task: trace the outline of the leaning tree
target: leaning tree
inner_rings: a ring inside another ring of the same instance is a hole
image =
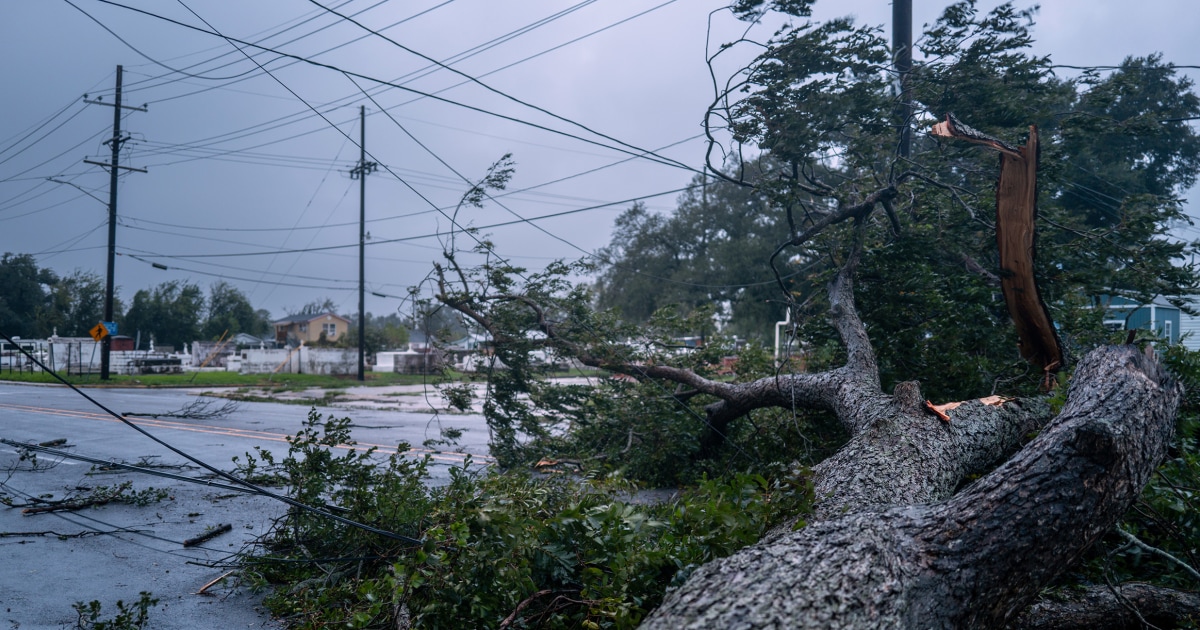
[[[951,5],[919,41],[920,57],[901,95],[893,90],[889,47],[876,28],[857,26],[849,19],[791,25],[779,31],[755,62],[720,88],[705,118],[714,185],[747,188],[752,210],[779,235],[761,254],[760,274],[777,284],[779,309],[789,309],[806,365],[787,360],[757,378],[747,349],[732,375],[721,373],[722,345],[693,350],[673,347],[672,339],[707,320],[707,312],[644,314],[655,287],[676,277],[628,258],[653,249],[619,242],[606,250],[604,289],[619,307],[621,288],[639,286],[623,274],[642,274],[639,319],[592,307],[589,288],[569,281],[587,266],[556,265],[532,274],[496,258],[470,268],[452,251],[437,269],[438,297],[492,337],[497,365],[485,404],[496,454],[505,463],[566,447],[572,436],[591,436],[600,461],[615,463],[660,451],[692,461],[753,458],[745,434],[762,435],[765,414],[778,413],[803,430],[823,431],[838,444],[790,473],[812,479],[814,511],[735,555],[699,568],[647,619],[647,627],[976,627],[1123,624],[1129,615],[1177,621],[1200,612],[1200,600],[1186,592],[1131,583],[1084,590],[1029,608],[1040,590],[1082,558],[1134,502],[1171,446],[1182,389],[1154,355],[1131,344],[1105,346],[1098,299],[1118,294],[1140,301],[1195,293],[1193,270],[1181,262],[1189,247],[1166,236],[1171,224],[1186,218],[1176,194],[1193,183],[1200,161],[1200,141],[1185,121],[1200,114],[1192,86],[1156,57],[1128,60],[1110,76],[1055,77],[1048,59],[1029,55],[1031,15],[1006,4],[984,15],[968,0]],[[539,365],[569,360],[623,376],[596,386],[555,385],[540,378]],[[910,159],[896,156],[897,102],[912,101],[912,123],[920,130]],[[732,8],[747,19],[770,7],[805,18],[809,1],[742,1]],[[636,213],[629,217],[631,239],[671,225]],[[1039,395],[1069,380],[1066,395]]]

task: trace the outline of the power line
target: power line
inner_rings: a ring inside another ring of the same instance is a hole
[[[79,102],[78,100],[73,100],[68,105],[60,110],[23,136],[10,144],[6,147],[0,150],[0,155],[6,153],[23,142],[31,136],[39,131]],[[32,142],[25,148],[2,160],[0,164],[3,164],[22,153],[26,150],[37,144],[72,120],[81,113],[87,109],[80,106],[80,110],[57,125],[45,134]]]
[[[350,17],[322,5],[316,0],[308,0],[313,4],[328,11],[407,52],[460,76],[490,92],[516,103],[539,112],[605,139],[642,154],[641,157],[652,156],[665,164],[676,166],[685,170],[695,170],[687,164],[660,156],[650,151],[595,130],[577,121],[560,115],[509,94],[486,83],[475,77],[406,46],[395,40],[362,24]]]
[[[1184,65],[1171,63],[1165,66],[1103,65],[1085,66],[1062,64],[1051,64],[1049,68],[1063,68],[1085,70],[1127,70],[1150,71],[1169,71],[1173,69],[1200,69],[1200,65]]]
[[[485,73],[481,77],[490,75],[515,66],[553,51],[595,35],[664,7],[676,1],[677,0],[667,0],[667,1],[623,19],[614,22],[595,30],[539,52]],[[489,49],[499,44],[513,39],[514,34],[520,34],[532,30],[532,28],[544,25],[570,12],[575,8],[582,6],[583,2],[573,7],[515,30],[503,36],[497,38],[456,55],[449,57],[443,61],[460,61],[474,55]],[[289,122],[281,122],[259,131],[251,131],[255,128],[269,123],[264,123],[244,128],[240,130],[213,137],[214,142],[209,142],[209,144],[216,144],[215,139],[234,134],[240,134],[226,140],[227,141],[259,133],[263,133],[267,131],[306,120],[314,115],[309,112],[307,115]],[[320,55],[353,42],[369,37],[369,35],[365,35],[328,49],[315,54]],[[434,92],[440,94],[468,82],[464,81],[450,86]],[[401,76],[392,81],[399,81],[411,77],[421,71],[417,70]],[[346,101],[354,95],[345,97],[329,102],[321,107],[327,107],[331,104]],[[289,139],[317,132],[324,128],[322,128],[288,137],[284,139]],[[418,101],[421,97],[418,97],[409,101],[393,106],[392,109]],[[390,89],[386,86],[381,86],[371,91],[377,94]],[[187,160],[183,160],[175,162],[163,163],[158,165],[169,165],[202,158],[190,158]],[[544,145],[506,138],[507,140],[519,142],[536,146],[544,146]],[[292,114],[275,120],[276,122],[285,120],[289,118],[293,118],[300,114]],[[386,30],[407,20],[400,20],[380,30]],[[483,135],[489,137],[500,137],[487,134],[479,134],[476,132],[470,132],[476,135]],[[439,8],[449,2],[443,2],[429,10]],[[266,144],[274,144],[283,140],[279,140],[255,146],[263,146]],[[442,125],[448,128],[456,129],[458,128]],[[559,148],[555,147],[556,150],[568,150]],[[161,99],[157,101],[150,102],[160,102],[165,99]],[[421,15],[426,12],[423,12],[416,15]],[[432,64],[427,67],[435,67]],[[438,123],[426,123],[436,125]],[[661,148],[654,151],[661,151]],[[205,142],[203,140],[195,142]],[[297,60],[292,63],[298,63]]]
[[[521,120],[499,114],[471,106],[459,103],[440,97],[431,94],[427,94],[407,87],[390,84],[400,89],[418,94],[422,94],[439,101],[455,104],[468,109],[495,116],[501,118],[528,125],[554,133],[564,135],[578,139],[582,141],[603,146],[612,150],[616,150],[624,153],[628,153],[634,155],[638,155],[629,150],[611,146],[605,145],[596,141],[580,137],[576,135],[552,129],[526,121]],[[271,76],[286,89],[294,94],[296,98],[302,101],[316,113],[332,125],[332,123],[320,112],[316,108],[309,104],[275,76],[268,70],[255,60],[243,50],[242,53],[262,68],[264,72]],[[368,80],[383,83],[378,80],[356,73],[343,70],[327,64],[321,64],[309,59],[303,59],[306,63],[338,70],[347,76],[352,76]],[[480,240],[474,236],[473,231],[465,229],[452,217],[439,210],[439,212],[445,216],[457,230],[465,233],[477,241]],[[395,177],[409,188],[415,194],[432,207],[437,207],[432,202],[409,184],[393,172],[393,176]],[[666,161],[660,156],[656,156],[652,161],[657,161],[666,164],[676,165],[687,170],[698,172],[700,172],[680,162],[670,163],[674,161]],[[220,33],[216,33],[217,36],[220,36],[233,43],[254,47],[261,48],[243,41],[221,35]],[[699,419],[709,425],[711,429],[719,433],[721,432],[714,427],[704,418],[695,413],[691,408],[685,405],[685,408]],[[650,159],[645,154],[650,152],[636,148],[632,145],[624,145],[627,146],[632,147],[644,155],[637,156],[645,159]],[[604,137],[603,134],[599,134],[570,120],[571,124],[575,124],[594,134]],[[117,6],[125,6],[110,0],[101,0],[99,1]],[[517,221],[504,223],[506,224],[519,223],[528,223],[531,221],[527,219],[522,219]],[[161,18],[161,16],[155,16],[152,14],[135,9],[134,10],[163,19],[169,20],[169,18]],[[192,12],[196,17],[202,21],[204,21],[202,18],[189,8],[188,10]],[[409,239],[393,239],[390,241],[394,242]],[[187,8],[187,5],[180,0],[178,0],[181,5]],[[570,211],[567,213],[559,213],[562,214],[567,214],[579,211],[580,210]],[[619,144],[625,144],[615,139],[611,139]],[[336,127],[340,133],[346,134],[340,130],[342,129]],[[543,112],[549,115],[556,116],[549,112]],[[739,446],[738,450],[744,453]],[[378,244],[378,241],[371,244]],[[533,107],[532,105],[525,104],[528,106]],[[472,80],[478,81],[476,78]],[[542,219],[546,217],[538,217]],[[515,98],[506,96],[508,98]],[[481,82],[480,85],[484,85]],[[200,257],[198,254],[196,257]],[[210,24],[210,29],[212,28]]]
[[[47,248],[41,252],[35,252],[33,256],[40,256],[45,254],[49,251],[70,251],[76,244],[92,234],[107,224],[107,219],[100,222],[93,227],[76,236],[73,236]]]
[[[397,21],[383,28],[387,30],[450,4],[456,0],[445,0],[439,4]],[[155,103],[173,100],[217,89],[227,88],[228,84],[219,86],[210,86],[188,93],[151,101]],[[287,45],[316,34],[341,22],[335,21],[305,34],[275,45],[280,46]],[[366,38],[368,36],[361,36],[313,54],[314,57],[325,54]],[[231,79],[230,84],[241,82],[251,77],[256,67]],[[137,90],[146,90],[173,84],[181,81],[176,79],[140,88]],[[351,15],[359,15],[385,3],[387,0],[380,1],[356,12]],[[300,25],[298,24],[261,39],[257,43],[262,43]],[[226,52],[214,58],[200,62],[196,65],[211,62],[236,53]],[[308,22],[320,15],[327,15],[324,11],[316,10],[309,19],[301,24]],[[235,61],[218,66],[214,70],[226,67],[241,62],[240,58]],[[170,75],[161,75],[147,79],[143,82],[164,78]],[[283,65],[280,69],[288,67],[300,62],[294,60]],[[344,6],[354,0],[348,0],[339,6]],[[219,45],[213,49],[224,47]]]
[[[60,158],[68,153],[76,150],[86,144],[98,138],[108,130],[102,130],[85,139],[77,144],[50,158],[26,169],[14,175],[4,179],[0,179],[0,183],[9,181],[13,181],[17,178]]]
[[[268,275],[286,278],[291,278],[350,284],[350,286],[357,281],[340,278],[333,278],[295,274],[289,272],[275,272],[267,270],[250,269],[203,260],[188,261],[197,264],[264,276]],[[174,256],[167,254],[162,254],[126,247],[118,255],[125,255],[145,263],[152,265],[156,264],[143,258],[147,256],[156,257],[160,260],[176,260]],[[399,287],[408,285],[393,283],[375,283],[375,286]],[[427,261],[405,260],[401,260],[397,262],[422,263]],[[343,290],[350,287],[328,287],[332,290]],[[137,252],[137,256],[128,252]],[[264,284],[271,282],[263,280]]]
[[[457,176],[469,187],[473,185],[471,181],[454,168],[425,144],[418,139],[394,118],[389,112],[385,112],[389,119],[394,123],[414,142],[440,163]],[[491,196],[484,188],[483,193],[488,199],[519,219],[545,234],[583,253],[588,254],[588,252],[563,238],[552,233],[522,216]],[[355,80],[351,79],[365,96],[378,106],[374,98],[359,86]]]
[[[51,515],[61,520],[99,535],[107,535],[143,549],[180,558],[185,558],[192,562],[204,559],[187,553],[185,549],[213,552],[228,555],[227,551],[201,546],[195,546],[188,548],[183,547],[182,541],[175,541],[140,530],[119,526],[85,514],[81,512],[75,512],[70,514],[60,511],[53,511]],[[118,534],[130,534],[168,543],[181,549],[167,550],[140,543],[126,538],[119,538]],[[0,486],[31,502],[39,498],[32,494],[19,489],[6,482],[0,482]],[[95,526],[80,522],[80,520],[86,521],[108,527],[110,531],[101,530]]]
[[[326,116],[321,113],[304,99],[297,94],[285,83],[247,54],[243,51],[240,51],[248,58],[263,69],[264,72],[292,94],[301,102],[310,108],[329,124],[333,126]],[[437,209],[438,212],[450,220],[451,224],[460,229],[463,229],[457,222],[454,217],[449,216],[443,211],[438,209],[436,205],[419,191],[402,178],[401,178],[384,164],[384,169],[389,172],[421,199],[433,208]],[[176,1],[208,26],[207,21],[196,13],[181,0]],[[348,135],[338,127],[334,126],[337,131],[347,137],[347,139],[352,141]],[[364,155],[370,155],[365,151],[365,147],[359,146]],[[379,162],[372,157],[372,161]],[[364,246],[360,240],[360,247]],[[101,0],[106,2],[109,0]],[[210,24],[208,28],[212,28]],[[470,232],[465,232],[469,234]]]
[[[680,188],[618,201],[517,220],[494,223],[482,226],[464,227],[455,223],[457,233],[466,233],[554,218],[631,203],[643,200],[682,192],[700,187],[699,183]],[[218,254],[177,254],[172,257],[184,259],[239,257],[292,253],[326,251],[356,247],[357,243],[349,244],[272,251],[268,252],[241,252]],[[386,239],[377,239],[370,241],[367,245],[377,245],[438,237],[444,233],[437,232],[420,235]],[[150,257],[166,257],[164,256],[146,256]]]
[[[378,528],[332,513],[327,510],[311,506],[285,495],[276,493],[213,466],[158,437],[102,404],[46,366],[26,349],[18,344],[6,333],[0,331],[0,337],[14,346],[29,360],[62,384],[66,386],[123,424],[187,460],[222,478],[244,487],[255,494],[273,499],[302,510],[375,534],[410,544],[421,545],[423,541]]]
[[[318,184],[302,212],[297,217],[292,227],[295,228],[307,213],[316,199],[318,194],[328,180],[329,175],[334,171],[334,163],[330,163],[329,167]],[[352,186],[348,185],[336,204],[330,210],[325,220],[326,224],[344,201]],[[340,158],[350,140],[347,136],[335,156],[335,161]],[[295,229],[287,233],[281,245],[286,245],[295,233]],[[289,274],[297,263],[298,259],[292,261],[286,270]],[[273,294],[276,287],[272,286],[263,300],[267,299]],[[274,265],[277,259],[272,258],[268,263],[268,270]],[[251,296],[259,289],[257,283],[251,290]],[[315,233],[308,243],[310,246],[316,237]],[[260,279],[266,275],[260,274]]]
[[[336,291],[348,290],[354,288],[343,286],[322,286],[309,283],[293,283],[278,281],[270,281],[236,276],[223,273],[216,273],[176,266],[169,266],[147,260],[138,255],[127,253],[118,254],[144,263],[161,270],[175,270],[223,279],[279,286]]]
[[[95,0],[102,3],[122,8],[177,25],[184,28],[223,38],[234,44],[264,50],[301,61],[307,64],[405,91],[464,109],[576,140],[581,142],[640,157],[661,164],[697,173],[702,172],[679,161],[654,156],[652,152],[640,149],[614,139],[612,140],[623,146],[615,146],[536,123],[464,103],[402,85],[380,79],[301,56],[273,49],[191,25],[145,10],[125,5],[113,0]],[[592,131],[579,123],[571,122],[603,138],[609,137]]]
[[[187,72],[179,69],[173,68],[155,59],[142,51],[123,38],[99,20],[79,7],[69,0],[63,0],[69,5],[82,13],[123,44],[145,59],[174,73],[198,79],[207,79],[220,80],[224,79],[220,77],[208,77]]]
[[[312,21],[324,14],[319,11],[312,11],[307,17],[303,16],[296,18],[296,23],[261,38],[257,41],[264,42]],[[198,77],[207,80],[220,80],[224,81],[236,79],[253,74],[256,69],[252,68],[244,72],[224,77],[212,77],[208,76]],[[334,26],[338,22],[333,22],[280,44],[285,45],[313,35]],[[213,63],[234,53],[225,52],[213,57],[199,61],[187,67],[189,70],[205,64]],[[173,70],[166,74],[155,76],[149,76],[145,79],[131,83],[131,87],[156,80],[162,79],[177,73]],[[154,88],[182,81],[178,79],[172,79],[167,81],[146,87],[130,89],[130,92]],[[236,58],[232,61],[212,68],[208,72],[219,70],[242,62],[242,58]],[[381,0],[355,14],[365,12],[382,4],[387,0]],[[276,27],[272,27],[254,34],[260,35],[271,30]],[[217,45],[207,50],[219,50],[225,46]],[[354,0],[344,0],[339,7],[349,4]],[[152,60],[153,65],[167,66]]]
[[[573,7],[539,20],[485,43],[451,56],[442,61],[449,62],[456,62],[469,58],[515,38],[516,35],[526,33],[537,27],[543,26],[571,12],[577,7],[586,3],[581,3]],[[490,71],[480,76],[486,76],[529,60],[553,50],[590,36],[624,22],[631,18],[610,25],[561,45],[556,46],[507,65],[495,70]],[[393,23],[379,30],[385,31],[414,18],[446,5],[454,0],[449,0],[427,10],[405,19]],[[310,56],[316,57],[358,41],[369,38],[369,33],[316,53]],[[413,76],[435,66],[431,64],[424,68],[412,71],[392,80],[397,82],[407,79],[415,79],[425,75]],[[354,97],[354,94],[328,102],[321,107],[328,107],[335,103],[344,102]],[[385,86],[376,87],[376,94],[392,88]],[[217,88],[213,87],[180,96],[186,96]],[[435,93],[442,93],[457,86],[450,86]],[[151,102],[159,102],[181,97],[177,96]],[[297,122],[312,117],[308,114],[301,119],[293,122]],[[300,62],[295,60],[291,63],[286,64],[283,68]],[[633,17],[637,17],[650,11],[645,11]],[[287,118],[298,114],[283,117]],[[669,0],[668,4],[674,0]]]
[[[348,222],[287,228],[238,228],[199,226],[163,222],[126,215],[126,219],[180,229],[234,232],[260,232],[318,230],[355,225],[357,222]],[[635,160],[636,156],[630,156],[611,163],[523,188],[505,191],[499,194],[493,194],[492,198],[504,198],[531,191],[580,177]],[[379,223],[432,213],[433,209],[413,212],[374,219],[369,219],[367,223]],[[703,134],[698,134],[660,147],[654,150],[660,151],[703,137]],[[450,206],[443,206],[442,210],[449,210]],[[562,197],[569,199],[580,199],[575,197]],[[448,181],[452,178],[443,178]]]

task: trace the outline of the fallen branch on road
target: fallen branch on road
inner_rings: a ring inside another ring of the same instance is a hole
[[[194,538],[187,539],[182,543],[184,547],[196,546],[232,530],[232,524],[222,524]]]

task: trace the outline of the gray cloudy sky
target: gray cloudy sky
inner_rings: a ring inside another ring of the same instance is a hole
[[[741,35],[746,26],[719,10],[725,0],[390,0],[321,0],[416,52],[445,62],[503,92],[561,117],[557,118],[495,94],[332,15],[308,0],[186,1],[119,0],[124,4],[224,34],[447,99],[441,101],[248,48],[275,76],[268,76],[224,39],[97,0],[41,0],[0,4],[0,47],[5,103],[0,121],[0,251],[36,254],[40,264],[66,274],[77,268],[104,272],[108,175],[82,158],[107,161],[112,109],[82,103],[82,94],[111,100],[116,64],[124,65],[125,102],[149,107],[124,116],[122,127],[132,135],[121,162],[150,171],[121,177],[116,280],[127,303],[136,290],[175,278],[206,286],[223,277],[277,317],[313,299],[330,296],[346,314],[356,310],[358,186],[347,174],[358,158],[359,105],[367,105],[367,158],[386,166],[368,178],[367,290],[398,297],[425,278],[442,247],[435,235],[451,225],[434,207],[452,211],[470,179],[479,179],[493,161],[510,151],[518,167],[502,204],[460,212],[461,224],[483,226],[578,210],[556,218],[487,229],[498,253],[532,269],[556,258],[574,258],[608,244],[613,218],[639,196],[652,208],[668,211],[693,172],[625,154],[614,139],[699,169],[703,160],[700,120],[712,93],[705,51]],[[1106,65],[1155,52],[1180,65],[1200,65],[1200,5],[1194,0],[1043,0],[1036,30],[1037,50],[1066,65]],[[887,0],[818,1],[816,19],[850,14],[869,24],[888,25],[891,8]],[[934,19],[945,3],[914,0],[914,31]],[[386,314],[400,306],[399,298],[368,296],[367,311]],[[756,52],[748,46],[734,51],[718,71],[729,74]],[[778,20],[756,27],[750,36],[763,41],[779,26]]]

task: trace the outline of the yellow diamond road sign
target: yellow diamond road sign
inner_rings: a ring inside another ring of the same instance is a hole
[[[107,329],[103,323],[99,323],[89,331],[90,336],[96,341],[100,341],[109,334]]]

